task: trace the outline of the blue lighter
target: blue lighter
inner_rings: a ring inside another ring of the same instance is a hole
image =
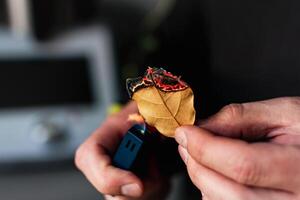
[[[127,131],[127,132],[118,147],[118,148],[113,157],[113,165],[119,168],[126,170],[133,170],[138,163],[138,160],[144,160],[139,158],[144,156],[142,155],[145,151],[147,144],[146,144],[149,137],[150,132],[147,129],[147,128],[146,124],[137,124],[133,126]]]

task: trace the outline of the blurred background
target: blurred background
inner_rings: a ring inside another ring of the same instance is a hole
[[[75,150],[104,119],[111,112],[128,101],[124,79],[142,74],[147,66],[162,67],[183,77],[193,88],[198,118],[204,118],[214,113],[226,104],[259,100],[283,96],[299,96],[300,32],[298,1],[244,1],[232,0],[226,1],[198,0],[48,0],[0,0],[0,200],[63,200],[102,199],[101,195],[95,190],[75,168],[73,162]],[[172,180],[173,186],[167,200],[188,199],[199,199],[200,193],[186,181],[185,174],[177,174]],[[173,154],[177,150],[168,150]],[[173,170],[173,163],[169,162]]]
[[[201,21],[201,15],[191,11],[201,8],[196,1],[172,0],[89,0],[85,1],[67,0],[0,0],[0,7],[0,198],[4,200],[34,200],[101,199],[101,195],[96,191],[74,167],[73,160],[75,150],[103,120],[110,112],[128,100],[125,85],[125,78],[136,76],[144,71],[147,66],[165,67],[170,71],[184,75],[186,81],[192,85],[207,81],[206,70],[208,54],[206,42],[205,23]],[[173,189],[168,199],[184,199],[180,194],[188,192],[181,184],[183,176],[175,176]],[[204,66],[197,69],[198,77],[193,79],[193,66]],[[210,112],[204,106],[203,116]],[[202,94],[196,92],[196,97]],[[203,86],[203,93],[207,91]],[[196,193],[197,200],[200,195]]]

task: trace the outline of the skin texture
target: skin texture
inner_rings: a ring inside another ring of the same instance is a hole
[[[111,165],[111,156],[116,149],[127,130],[136,122],[128,121],[128,116],[133,113],[137,113],[137,107],[134,102],[130,102],[122,111],[107,118],[100,127],[96,130],[91,135],[78,149],[75,156],[75,163],[78,168],[86,177],[91,183],[100,193],[104,194],[106,199],[111,200],[124,200],[135,199],[148,200],[156,199],[158,200],[163,199],[168,192],[169,184],[168,179],[160,175],[157,169],[157,164],[154,158],[150,158],[149,171],[149,177],[141,179],[129,171],[124,171]]]
[[[300,199],[300,98],[296,97],[286,97],[257,102],[238,104],[232,104],[225,107],[216,114],[203,122],[198,126],[191,126],[179,127],[176,131],[176,140],[179,144],[178,150],[182,158],[185,163],[190,177],[193,182],[201,191],[205,200],[253,200],[251,199],[260,200],[293,200]]]

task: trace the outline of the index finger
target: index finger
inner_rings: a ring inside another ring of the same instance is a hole
[[[176,140],[186,148],[189,153],[197,162],[242,184],[256,186],[280,189],[293,187],[298,185],[300,181],[295,179],[295,175],[300,175],[300,171],[295,163],[300,162],[299,153],[296,148],[278,145],[277,144],[257,143],[252,144],[239,140],[214,135],[206,130],[193,126],[188,126],[186,127],[181,127],[176,130]]]

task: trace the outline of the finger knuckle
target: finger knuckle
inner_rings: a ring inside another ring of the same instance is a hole
[[[244,184],[253,184],[257,183],[259,175],[257,166],[255,160],[253,156],[248,154],[246,155],[241,155],[237,162],[234,172],[234,179],[238,182]]]
[[[224,121],[229,121],[233,119],[237,119],[242,117],[243,115],[244,108],[243,104],[237,104],[233,103],[226,106],[221,109],[219,117]]]

